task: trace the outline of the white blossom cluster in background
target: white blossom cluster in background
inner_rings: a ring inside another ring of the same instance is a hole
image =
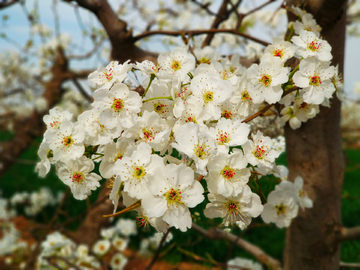
[[[71,112],[53,109],[44,118],[47,128],[39,152],[41,160],[37,167],[41,176],[45,176],[53,163],[60,179],[69,186],[76,199],[83,200],[100,186],[100,179],[111,179],[112,187],[110,198],[114,204],[114,214],[121,196],[126,207],[137,207],[139,225],[150,225],[160,232],[166,232],[170,226],[185,231],[192,225],[190,209],[203,202],[206,188],[209,201],[203,213],[210,218],[222,217],[225,225],[236,224],[242,228],[248,226],[252,219],[262,215],[265,222],[273,222],[280,227],[289,226],[291,219],[297,215],[298,209],[313,206],[303,187],[303,180],[298,177],[294,183],[283,180],[269,195],[267,200],[252,191],[250,185],[258,176],[277,173],[284,178],[286,173],[275,164],[275,160],[285,148],[281,140],[265,136],[259,131],[251,133],[247,118],[259,111],[266,104],[282,103],[286,107],[281,111],[283,122],[289,121],[291,127],[295,129],[319,112],[319,105],[329,105],[329,100],[341,82],[335,67],[329,64],[332,58],[330,45],[320,37],[320,28],[310,15],[299,9],[293,8],[300,20],[289,26],[294,35],[287,41],[282,38],[274,38],[273,43],[266,48],[258,64],[254,64],[247,69],[239,64],[239,55],[233,55],[231,59],[222,57],[212,48],[194,49],[195,56],[189,52],[188,47],[176,48],[170,53],[161,53],[157,64],[147,61],[137,64],[112,62],[90,74],[88,80],[96,86],[92,108],[79,115],[74,123]],[[301,61],[293,70],[284,64],[293,56]],[[95,162],[99,164],[99,175],[95,169]]]
[[[37,258],[35,269],[52,269],[54,264],[63,269],[69,269],[69,263],[73,264],[82,269],[99,269],[105,256],[107,256],[106,260],[113,269],[121,270],[128,263],[128,259],[124,252],[130,241],[130,236],[134,236],[138,234],[137,226],[134,220],[128,219],[118,219],[113,226],[101,229],[100,237],[92,247],[82,244],[77,244],[56,230],[48,235],[41,244],[41,251]],[[47,188],[43,188],[36,192],[30,193],[23,192],[14,194],[10,199],[0,198],[0,256],[4,257],[4,262],[12,269],[24,269],[27,259],[32,253],[37,243],[30,241],[24,239],[24,235],[17,229],[13,220],[17,215],[16,206],[32,203],[39,205],[29,207],[41,210],[46,201],[52,205],[58,201]],[[155,233],[152,237],[143,239],[141,245],[140,255],[144,256],[152,254],[161,240],[163,233]],[[166,242],[170,242],[173,236],[169,233]],[[36,197],[42,199],[30,199]]]

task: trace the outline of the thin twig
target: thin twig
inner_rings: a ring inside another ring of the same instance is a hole
[[[259,261],[264,264],[270,269],[280,269],[280,262],[270,256],[258,247],[242,239],[240,239],[236,236],[230,233],[225,232],[225,231],[214,228],[207,230],[194,223],[192,225],[192,229],[209,238],[215,240],[226,240],[236,244],[238,246],[252,255]]]
[[[86,93],[85,89],[82,86],[76,78],[73,78],[71,79],[74,84],[84,98],[90,103],[92,103],[94,100],[94,98]]]
[[[190,30],[172,31],[156,30],[150,31],[146,31],[134,37],[134,41],[137,41],[144,38],[154,35],[160,35],[177,36],[181,36],[182,34],[194,36],[206,34],[211,33],[225,33],[237,35],[253,41],[262,45],[267,46],[270,44],[270,43],[249,35],[244,33],[242,33],[235,29],[202,29],[200,30]]]
[[[161,240],[154,256],[152,260],[148,266],[147,266],[146,270],[150,270],[158,258],[160,253],[160,251],[166,239],[166,238],[170,232],[173,227],[170,227],[167,231],[163,236]]]

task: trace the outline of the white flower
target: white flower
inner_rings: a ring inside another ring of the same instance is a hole
[[[269,54],[273,56],[274,57],[279,57],[283,62],[284,63],[294,55],[295,50],[291,43],[287,41],[280,37],[274,37],[272,45],[267,46],[264,52]]]
[[[79,200],[83,200],[87,198],[87,196],[91,194],[91,190],[95,190],[100,185],[99,181],[103,178],[95,173],[91,172],[95,168],[94,164],[92,160],[83,156],[76,160],[71,160],[64,162],[59,162],[57,166],[57,174],[62,181],[71,188],[71,190],[75,198]]]
[[[258,263],[248,259],[236,257],[237,258],[232,259],[227,262],[227,269],[232,269],[234,270],[239,268],[237,267],[241,267],[242,269],[251,270],[263,270],[263,269],[262,265]],[[231,267],[234,266],[236,267]]]
[[[175,48],[171,53],[165,52],[161,53],[158,58],[158,62],[161,70],[165,72],[170,75],[174,74],[178,75],[181,80],[182,80],[186,79],[187,75],[187,73],[192,71],[195,67],[195,60],[194,56],[186,51],[185,49],[181,48]]]
[[[105,255],[110,249],[111,245],[111,242],[107,239],[103,239],[105,240],[100,240],[95,243],[92,250],[97,256],[101,256],[101,257]]]
[[[106,145],[104,149],[104,155],[100,164],[99,170],[101,174],[104,178],[108,178],[112,177],[115,173],[113,171],[113,167],[116,161],[123,158],[123,156],[131,156],[132,152],[136,149],[135,141],[131,139],[123,138],[125,137],[120,137],[117,141],[116,143],[112,142],[107,144]]]
[[[330,61],[332,58],[331,47],[327,41],[319,39],[314,33],[304,30],[300,30],[300,36],[293,36],[291,40],[297,48],[296,50],[296,54],[304,58],[314,57],[321,61]]]
[[[162,170],[164,163],[163,159],[157,155],[151,154],[153,149],[147,144],[142,142],[137,146],[137,150],[132,153],[131,157],[125,156],[120,160],[116,161],[113,171],[116,175],[120,175],[121,179],[124,183],[124,191],[129,193],[130,196],[140,199],[148,192],[147,187],[147,183],[154,175],[157,170]]]
[[[75,125],[66,119],[63,120],[59,128],[55,130],[50,130],[44,134],[46,140],[49,144],[49,148],[53,151],[53,157],[54,161],[69,159],[75,159],[80,157],[84,154],[85,148],[83,142],[85,136],[84,131],[80,125]]]
[[[258,164],[270,168],[272,168],[274,160],[281,154],[272,148],[273,142],[270,137],[263,136],[261,132],[257,131],[256,135],[253,135],[253,141],[249,140],[243,145],[243,149],[246,157],[250,164],[254,166]]]
[[[122,129],[117,126],[110,128],[103,124],[100,124],[99,115],[101,112],[101,110],[94,108],[95,109],[85,111],[78,116],[78,121],[82,126],[86,134],[84,142],[86,144],[95,145],[102,144],[106,144],[112,141],[112,139],[120,136]]]
[[[280,100],[283,90],[280,85],[288,81],[289,68],[283,67],[283,62],[280,58],[276,57],[267,54],[262,57],[259,65],[254,64],[247,70],[246,75],[248,79],[248,86],[247,90],[253,100],[254,103],[260,103],[264,101],[268,102],[270,104],[275,103]]]
[[[245,123],[243,123],[239,120],[233,121],[229,119],[221,118],[218,122],[215,128],[210,128],[209,133],[213,138],[215,143],[217,146],[218,150],[223,152],[227,154],[230,146],[237,146],[241,145],[247,141],[248,133],[249,135],[250,130],[249,126]]]
[[[198,48],[194,49],[194,53],[199,63],[202,64],[202,63],[209,64],[215,61],[219,58],[219,56],[215,49],[209,46],[205,46],[204,48]]]
[[[300,34],[301,30],[304,30],[312,32],[318,37],[319,37],[321,29],[321,27],[317,24],[315,18],[314,20],[312,14],[308,13],[301,15],[301,23],[300,21],[296,21],[294,22],[294,26],[295,34]]]
[[[137,92],[129,90],[128,86],[122,83],[117,83],[110,90],[104,89],[100,89],[94,92],[94,100],[93,106],[98,109],[102,111],[99,115],[100,124],[102,124],[111,129],[119,125],[123,127],[129,128],[134,124],[133,119],[140,110],[142,105],[142,101],[141,98]]]
[[[128,260],[124,255],[120,253],[117,253],[111,258],[110,263],[111,269],[116,270],[120,270],[124,269],[125,265],[126,265]]]
[[[49,144],[43,141],[40,146],[38,152],[38,156],[40,157],[41,161],[37,164],[36,169],[36,171],[38,171],[40,177],[45,177],[50,170],[51,168],[51,164],[53,161],[53,153],[51,149],[49,148]]]
[[[236,196],[231,196],[225,197],[221,195],[210,193],[208,195],[208,199],[211,201],[207,205],[204,211],[205,216],[211,218],[221,217],[224,219],[223,223],[227,226],[230,224],[234,224],[237,222],[241,222],[246,226],[250,224],[252,218],[259,216],[263,210],[263,207],[261,203],[260,198],[257,194],[251,192],[249,186],[245,185],[242,192]]]
[[[278,185],[277,185],[275,189],[277,190],[288,191],[293,192],[296,197],[299,204],[302,210],[304,210],[304,208],[312,208],[313,204],[312,200],[309,198],[306,192],[303,188],[304,181],[303,181],[302,177],[298,176],[297,178],[296,176],[294,183],[293,183],[289,181],[283,181]]]
[[[334,92],[335,88],[332,82],[332,77],[335,75],[336,71],[334,67],[330,66],[329,62],[320,62],[313,58],[309,58],[301,61],[299,65],[299,70],[294,74],[293,78],[295,85],[302,88],[304,102],[318,105],[322,103],[326,98],[330,98]]]
[[[296,196],[293,191],[288,190],[282,191],[284,190],[275,190],[270,193],[268,197],[267,203],[264,205],[264,209],[261,215],[263,219],[266,223],[274,222],[279,228],[286,227],[290,225],[292,219],[296,217],[298,213],[298,204]]]
[[[135,235],[137,234],[137,230],[135,221],[130,219],[119,219],[117,223],[116,222],[116,227],[120,234],[124,235],[125,236]]]
[[[180,152],[186,154],[189,158],[194,160],[198,173],[205,175],[207,174],[206,170],[206,166],[210,158],[216,153],[215,146],[214,142],[210,135],[204,132],[199,132],[199,126],[193,123],[187,123],[181,126],[180,126],[175,135],[175,139],[177,143],[170,144]]]
[[[160,217],[171,226],[172,226],[184,232],[191,227],[192,221],[189,207],[193,208],[204,200],[204,196],[202,194],[204,191],[202,185],[194,179],[194,173],[192,169],[183,164],[178,165],[172,164],[168,164],[162,171],[158,171],[154,180],[148,183],[148,188],[151,193],[146,194],[142,201],[142,205],[146,214],[150,217]]]
[[[97,86],[103,87],[106,88],[110,88],[114,82],[121,82],[127,77],[127,73],[133,66],[133,64],[129,64],[130,59],[123,64],[118,64],[118,61],[113,61],[108,64],[105,68],[103,67],[98,68],[97,70],[93,72],[88,76],[88,80]]]
[[[237,149],[233,149],[233,153],[230,155],[223,153],[219,153],[215,158],[210,161],[208,166],[209,170],[209,174],[207,178],[208,189],[212,193],[220,194],[226,197],[231,196],[235,196],[242,192],[249,179],[250,175],[250,170],[246,167],[248,163],[241,150]]]
[[[208,112],[212,116],[211,119],[218,120],[221,116],[221,110],[220,106],[228,101],[231,97],[233,93],[232,84],[228,81],[219,79],[219,77],[216,73],[212,72],[206,73],[201,73],[197,75],[192,79],[190,87],[192,94],[189,99],[195,99],[199,104],[203,105]]]
[[[128,244],[129,240],[118,236],[116,236],[112,241],[113,246],[119,251],[124,251]]]
[[[71,121],[72,117],[72,115],[70,112],[66,111],[60,111],[59,108],[55,108],[57,107],[54,108],[49,110],[49,115],[45,115],[43,118],[43,122],[44,121],[46,125],[48,130],[55,130],[59,128],[63,120],[64,119],[68,119],[66,120]]]

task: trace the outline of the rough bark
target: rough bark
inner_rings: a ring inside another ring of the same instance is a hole
[[[106,0],[76,0],[77,4],[94,13],[106,31],[110,41],[112,49],[111,52],[111,57],[113,60],[117,60],[122,63],[130,59],[132,63],[136,61],[141,62],[145,60],[150,60],[156,63],[158,54],[143,50],[135,45],[135,41],[133,37],[132,30],[127,28],[127,23],[119,18]]]
[[[341,147],[340,124],[340,102],[335,96],[331,101],[331,108],[321,107],[321,113],[315,118],[310,120],[299,129],[293,131],[288,125],[285,129],[286,145],[290,173],[289,178],[293,179],[299,175],[303,177],[305,188],[314,204],[313,209],[300,210],[297,218],[293,220],[286,233],[286,246],[284,254],[284,269],[304,269],[309,270],[314,269],[339,269],[340,255],[340,244],[338,240],[338,227],[341,223],[341,192],[345,165],[343,151]],[[302,4],[301,7],[312,13],[322,28],[322,35],[332,46],[333,59],[332,64],[338,64],[341,74],[343,69],[345,34],[346,1],[304,1],[294,0],[287,2],[288,6]]]

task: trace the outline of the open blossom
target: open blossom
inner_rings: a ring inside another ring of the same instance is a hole
[[[209,134],[200,131],[199,126],[194,123],[187,123],[181,126],[180,126],[175,135],[175,139],[177,143],[170,144],[180,152],[186,154],[189,158],[194,160],[196,167],[198,173],[205,175],[207,174],[206,167],[209,160],[216,152],[214,141]]]
[[[266,48],[264,52],[266,53],[264,54],[270,54],[271,56],[280,58],[283,62],[284,63],[294,55],[295,50],[291,43],[287,41],[286,41],[281,37],[275,37],[272,44],[267,47]]]
[[[189,99],[195,99],[198,104],[203,106],[208,112],[211,116],[211,119],[218,120],[221,116],[221,110],[220,106],[228,101],[231,97],[233,93],[232,86],[230,82],[225,80],[221,80],[218,75],[214,72],[210,72],[206,73],[201,73],[197,75],[192,79],[190,87],[192,94]]]
[[[208,189],[212,193],[220,194],[224,196],[235,196],[242,192],[249,179],[250,175],[250,170],[246,167],[248,163],[241,150],[237,149],[233,149],[233,153],[230,155],[224,153],[220,153],[213,159],[209,163],[209,174],[207,178]]]
[[[79,200],[83,200],[87,198],[87,196],[91,194],[91,190],[95,190],[100,185],[99,181],[103,178],[92,171],[95,169],[94,162],[84,156],[83,156],[76,160],[70,160],[66,162],[62,162],[58,163],[57,174],[62,181],[71,188],[71,190],[75,198]]]
[[[295,54],[299,56],[305,58],[314,57],[321,61],[330,61],[332,58],[331,47],[327,41],[319,39],[315,33],[304,30],[300,30],[300,36],[294,36],[291,40],[296,47],[296,51]]]
[[[246,226],[250,224],[252,218],[259,216],[263,210],[260,198],[257,194],[252,193],[250,188],[246,185],[241,193],[236,196],[229,196],[225,197],[221,195],[209,193],[207,198],[211,201],[207,205],[204,211],[205,216],[210,218],[223,217],[225,226],[239,222]]]
[[[254,64],[247,70],[246,75],[248,79],[248,92],[252,98],[254,103],[260,103],[264,101],[268,102],[270,104],[274,103],[280,100],[283,90],[280,85],[288,81],[289,67],[283,67],[283,61],[277,57],[273,57],[269,54],[265,54],[261,59],[260,65]]]
[[[313,58],[309,58],[301,61],[299,65],[299,70],[294,74],[293,78],[295,85],[302,88],[303,98],[304,102],[318,105],[322,103],[326,99],[330,98],[334,92],[335,88],[332,82],[332,79],[336,72],[335,66],[330,66],[330,62],[321,62]]]
[[[110,90],[104,89],[100,89],[94,92],[94,100],[93,106],[98,109],[102,111],[99,115],[100,124],[102,124],[111,129],[119,125],[123,127],[129,128],[134,124],[133,119],[140,110],[142,105],[142,101],[141,98],[137,92],[129,90],[128,86],[122,83],[117,83]]]
[[[62,160],[67,159],[74,159],[78,158],[82,156],[85,150],[84,144],[83,143],[85,134],[83,128],[78,124],[74,124],[66,119],[63,120],[59,128],[55,130],[49,130],[44,134],[45,139],[53,153],[53,157],[54,161]]]
[[[273,142],[270,137],[263,136],[261,132],[259,131],[253,136],[253,140],[249,140],[243,145],[243,149],[246,157],[250,164],[254,165],[261,165],[270,168],[272,168],[274,160],[279,156],[281,152],[277,151],[272,148]]]
[[[125,156],[117,161],[113,169],[114,174],[120,175],[121,179],[124,183],[124,191],[128,192],[131,197],[135,197],[140,199],[148,192],[147,187],[147,183],[154,175],[157,170],[161,170],[164,166],[164,162],[162,158],[157,155],[152,154],[152,149],[148,144],[141,142],[137,147],[136,151],[133,152],[131,156]]]
[[[194,179],[194,173],[192,169],[183,164],[178,165],[172,164],[164,166],[163,170],[157,170],[155,179],[148,182],[148,188],[150,192],[146,194],[142,201],[142,205],[146,214],[150,217],[160,217],[172,227],[172,226],[184,232],[191,227],[192,222],[191,215],[189,208],[193,208],[204,200],[203,194],[204,190],[201,184]]]
[[[192,72],[195,67],[195,59],[193,55],[189,53],[183,48],[175,48],[171,53],[165,52],[161,53],[158,58],[158,62],[161,70],[166,73],[170,75],[177,74],[181,80],[186,79],[188,72]]]
[[[289,191],[294,193],[300,206],[303,211],[304,209],[305,208],[312,208],[313,204],[312,200],[308,197],[307,193],[304,189],[303,186],[304,182],[302,178],[303,177],[298,176],[297,178],[296,176],[294,183],[289,181],[283,180],[280,184],[276,186],[275,190]]]
[[[214,128],[210,128],[209,133],[213,138],[215,143],[217,146],[218,150],[223,152],[227,154],[230,146],[237,146],[241,145],[246,142],[250,130],[249,126],[245,123],[243,123],[239,120],[233,121],[229,119],[221,118],[217,124]]]
[[[274,190],[269,194],[267,202],[264,206],[264,210],[261,215],[263,219],[266,223],[274,222],[279,228],[286,227],[290,225],[292,219],[296,217],[298,213],[298,204],[296,196],[293,191],[287,190]]]
[[[119,64],[118,61],[113,61],[109,63],[106,67],[101,67],[99,68],[88,76],[88,80],[97,86],[106,88],[110,88],[114,82],[121,82],[127,77],[127,73],[133,66],[133,64],[129,64],[130,59],[123,64]]]
[[[47,130],[55,130],[59,128],[63,120],[64,119],[68,119],[66,120],[71,121],[72,117],[72,115],[70,112],[66,111],[61,111],[57,108],[56,107],[54,108],[49,110],[49,115],[45,115],[43,118],[44,123],[46,124]]]
[[[301,22],[297,20],[297,21],[294,22],[294,26],[295,34],[300,34],[300,31],[303,30],[309,31],[314,33],[317,37],[319,37],[321,29],[321,27],[317,24],[315,19],[313,19],[313,15],[309,13],[308,13],[301,15]]]

